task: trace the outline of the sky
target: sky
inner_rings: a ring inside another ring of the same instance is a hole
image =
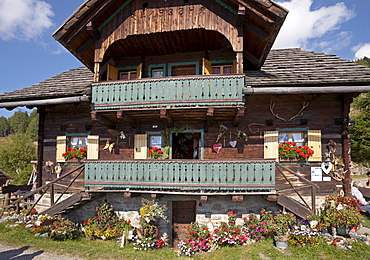
[[[0,0],[0,94],[24,88],[45,80],[66,71],[83,65],[59,43],[53,39],[52,34],[84,1],[80,0]],[[370,30],[368,14],[370,10],[370,0],[278,0],[274,1],[290,11],[274,44],[273,49],[286,48],[300,48],[304,50],[333,54],[347,60],[353,60],[370,56]],[[15,111],[30,111],[25,108],[20,107],[10,111],[0,108],[0,116],[11,117]]]

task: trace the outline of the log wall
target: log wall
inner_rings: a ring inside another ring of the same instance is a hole
[[[321,129],[322,135],[322,154],[327,153],[326,144],[331,140],[336,141],[336,157],[341,157],[341,137],[342,125],[335,125],[335,118],[342,117],[342,106],[341,95],[324,95],[284,95],[276,96],[272,95],[250,96],[246,98],[246,109],[245,114],[238,127],[233,127],[231,122],[214,122],[213,126],[209,127],[204,135],[204,159],[226,160],[231,159],[262,159],[264,146],[263,131],[272,131],[278,128],[298,128]],[[158,120],[157,128],[153,129],[152,124],[146,124],[142,122],[140,127],[136,128],[121,124],[117,125],[117,130],[125,133],[126,139],[122,140],[118,138],[118,132],[110,130],[95,122],[91,121],[90,114],[90,108],[87,103],[78,105],[61,105],[49,107],[46,111],[44,151],[44,161],[55,161],[56,137],[68,133],[87,133],[100,136],[99,160],[112,160],[133,159],[134,135],[148,131],[162,131],[166,129],[165,124]],[[275,102],[274,112],[284,119],[288,119],[296,115],[302,106],[301,101],[309,102],[308,107],[303,110],[303,115],[294,120],[285,122],[276,118],[270,111],[269,105],[271,101]],[[218,154],[213,151],[212,147],[216,142],[219,131],[219,123],[226,125],[229,129],[218,141],[224,146]],[[204,122],[193,122],[189,111],[189,121],[175,122],[175,127],[179,129],[185,124],[189,124],[195,129],[204,129]],[[310,180],[310,170],[312,166],[321,166],[321,163],[312,163],[308,166],[290,166]],[[327,193],[332,191],[335,185],[335,181],[318,183],[323,188],[317,192]],[[108,150],[103,150],[106,141],[117,142],[111,154]],[[238,130],[245,132],[249,138],[247,142],[235,137]],[[277,180],[278,188],[287,188],[280,176]],[[265,120],[273,118],[273,126],[267,126]],[[300,118],[307,118],[307,125],[300,125]],[[229,142],[234,140],[238,141],[236,147],[231,147]],[[61,124],[67,126],[65,131],[60,129]],[[91,130],[87,131],[84,126],[91,125]]]

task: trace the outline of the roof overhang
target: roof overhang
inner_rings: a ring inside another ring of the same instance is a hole
[[[84,95],[83,96],[67,97],[62,98],[46,99],[33,100],[15,101],[1,102],[0,104],[0,108],[6,108],[11,109],[20,106],[32,107],[49,105],[62,104],[70,103],[89,102],[91,97]]]
[[[251,95],[274,94],[321,94],[332,93],[330,94],[339,93],[361,93],[370,92],[370,86],[369,85],[365,86],[332,86],[310,87],[283,87],[279,86],[273,87],[249,87],[251,86],[244,87],[242,93],[245,95]]]

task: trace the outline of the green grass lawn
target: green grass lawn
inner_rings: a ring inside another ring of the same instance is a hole
[[[301,248],[290,245],[286,250],[278,250],[271,239],[267,239],[263,241],[250,245],[230,247],[226,247],[212,252],[199,254],[190,258],[185,256],[178,257],[176,252],[170,248],[163,248],[155,250],[143,251],[135,251],[131,243],[124,248],[120,248],[116,241],[88,240],[84,238],[60,242],[45,238],[35,237],[31,231],[20,226],[14,227],[7,227],[4,223],[0,223],[0,242],[7,245],[18,247],[28,246],[34,250],[41,250],[60,255],[71,255],[80,257],[86,259],[102,259],[106,260],[115,259],[138,259],[142,260],[171,259],[226,259],[230,260],[251,259],[318,259],[369,259],[370,255],[370,247],[361,241],[352,244],[352,250],[345,250],[337,248],[333,245],[321,245],[317,247]],[[366,217],[365,226],[370,227],[370,219]]]

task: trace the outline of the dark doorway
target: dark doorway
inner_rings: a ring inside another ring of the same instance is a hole
[[[173,150],[172,158],[175,159],[200,159],[200,144],[201,134],[199,133],[180,133],[176,135],[174,133],[173,136],[173,147],[172,152]]]
[[[176,248],[179,242],[179,241],[187,239],[186,238],[186,233],[188,229],[187,228],[190,223],[195,222],[195,218],[196,214],[195,212],[196,206],[196,201],[173,201],[172,204],[172,220],[173,240],[173,244]]]

